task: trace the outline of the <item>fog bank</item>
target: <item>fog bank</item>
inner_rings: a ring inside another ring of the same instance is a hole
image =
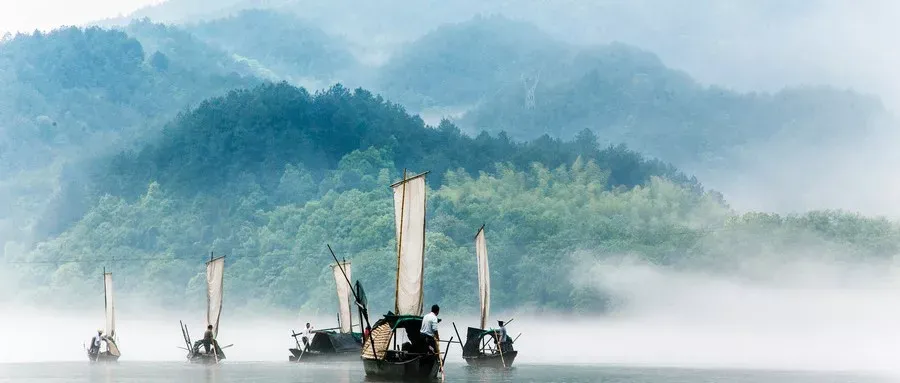
[[[539,313],[493,312],[490,320],[516,318],[508,329],[512,337],[522,333],[515,346],[521,351],[517,364],[603,364],[700,368],[730,368],[898,372],[895,354],[900,345],[900,308],[895,304],[900,293],[900,272],[895,264],[845,264],[804,261],[786,262],[764,274],[757,264],[728,274],[654,266],[620,257],[582,267],[581,281],[612,294],[619,306],[609,315],[578,315]],[[102,326],[102,313],[56,313],[43,309],[4,308],[5,315],[0,321],[0,337],[19,347],[0,350],[0,362],[84,361],[83,347],[98,326]],[[178,319],[186,319],[196,339],[202,332],[202,313],[168,313],[151,310],[138,313],[117,312],[122,361],[184,361]],[[226,350],[229,362],[252,361],[286,361],[293,343],[289,330],[298,330],[310,316],[278,314],[252,314],[230,315],[226,311],[222,319],[219,342],[235,346]],[[477,323],[476,318],[444,311],[441,332],[444,339],[454,336],[453,321],[463,335],[467,326]],[[325,316],[312,319],[315,328],[331,327],[335,319]],[[461,363],[459,345],[452,346],[449,363]],[[49,354],[49,344],[56,350]]]

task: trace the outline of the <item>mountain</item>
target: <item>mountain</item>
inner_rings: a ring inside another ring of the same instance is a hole
[[[147,52],[159,52],[169,61],[175,61],[181,67],[196,73],[210,73],[225,76],[236,74],[245,77],[249,76],[264,77],[266,73],[261,71],[257,71],[250,65],[227,51],[200,39],[181,27],[157,23],[145,18],[133,21],[123,28],[128,35],[138,40]]]
[[[356,58],[347,50],[347,43],[338,38],[328,35],[314,25],[299,19],[291,14],[269,10],[250,9],[241,11],[233,15],[188,26],[188,30],[203,40],[231,53],[235,56],[254,63],[275,74],[278,78],[296,83],[312,80],[330,83],[343,77],[352,76],[357,67]]]
[[[83,213],[88,191],[82,190],[83,162],[121,149],[155,134],[163,122],[175,116],[179,110],[214,94],[220,94],[229,89],[259,83],[256,79],[231,73],[211,73],[157,52],[147,52],[139,41],[121,31],[96,28],[71,28],[58,29],[48,33],[21,34],[0,44],[0,85],[4,90],[0,96],[0,195],[12,202],[0,212],[0,225],[15,228],[0,234],[0,243],[13,238],[28,244],[30,238],[56,233]]]
[[[470,105],[492,97],[496,93],[507,87],[520,85],[522,75],[532,76],[549,58],[563,55],[567,48],[530,24],[495,16],[491,17],[480,17],[461,23],[441,26],[396,52],[387,64],[380,69],[377,85],[381,91],[405,105],[417,108],[425,107]]]
[[[338,85],[315,95],[285,83],[267,84],[208,100],[167,124],[161,135],[141,148],[94,162],[90,186],[96,204],[57,238],[43,243],[19,260],[78,260],[82,266],[57,268],[48,274],[31,268],[21,283],[51,286],[34,297],[50,301],[56,288],[89,289],[75,280],[94,269],[91,260],[127,254],[147,262],[119,264],[117,271],[124,279],[144,282],[119,289],[162,304],[182,301],[171,298],[197,289],[199,266],[193,272],[190,265],[212,249],[230,256],[230,299],[237,305],[263,304],[289,307],[323,299],[328,289],[317,289],[319,271],[329,263],[318,249],[329,240],[343,253],[350,255],[361,278],[389,277],[390,270],[382,267],[391,246],[390,199],[387,188],[405,167],[413,171],[430,170],[429,184],[437,199],[432,201],[430,258],[442,259],[445,251],[462,261],[474,222],[489,218],[461,203],[454,189],[476,187],[475,182],[501,182],[489,189],[510,187],[503,198],[529,195],[554,205],[552,194],[580,189],[598,198],[632,198],[625,195],[661,188],[688,206],[710,204],[721,206],[721,196],[704,192],[699,184],[666,164],[648,159],[621,147],[599,148],[589,130],[570,143],[545,137],[523,144],[502,136],[466,137],[448,121],[433,129],[401,108],[362,89],[350,91]],[[511,205],[492,220],[514,237],[525,235],[513,223],[528,219],[552,233],[565,225],[539,217],[539,210],[525,211]],[[454,295],[451,281],[440,271],[434,278],[434,293]],[[390,284],[371,284],[370,297],[388,297]],[[457,269],[457,260],[447,259],[434,264]],[[541,304],[564,304],[561,295]],[[313,277],[296,285],[300,273]],[[510,201],[489,202],[500,208]],[[522,283],[518,276],[508,283]],[[453,298],[448,304],[461,304]]]
[[[155,181],[171,191],[184,191],[187,195],[227,185],[235,174],[253,174],[266,191],[277,185],[282,175],[279,170],[290,164],[300,164],[320,176],[323,170],[334,169],[342,158],[354,151],[373,147],[390,149],[390,160],[411,168],[429,168],[438,184],[447,171],[460,168],[475,172],[492,168],[497,162],[508,162],[525,169],[534,160],[552,168],[574,161],[577,155],[607,165],[611,171],[609,187],[621,185],[628,187],[646,183],[652,175],[667,177],[690,188],[701,188],[696,180],[689,179],[670,166],[658,161],[646,161],[637,154],[621,147],[599,150],[591,131],[582,132],[578,140],[566,143],[545,136],[526,144],[518,143],[501,134],[495,137],[484,134],[474,138],[466,136],[448,121],[435,128],[426,127],[420,119],[408,115],[403,108],[361,89],[351,91],[339,85],[312,95],[303,89],[281,83],[261,86],[252,90],[235,90],[224,97],[207,100],[191,113],[182,115],[166,126],[161,136],[167,139],[150,144],[139,151],[123,153],[97,172],[102,192],[117,195],[135,195],[144,191],[148,183]]]
[[[100,293],[88,279],[104,266],[116,270],[121,301],[181,309],[202,304],[205,276],[202,266],[210,250],[226,255],[226,293],[232,308],[331,308],[333,295],[325,243],[354,264],[354,278],[364,282],[373,313],[388,309],[393,298],[395,257],[393,201],[388,187],[406,167],[412,172],[430,170],[425,277],[425,298],[458,313],[470,313],[477,301],[472,236],[477,228],[486,223],[492,260],[495,307],[558,311],[605,312],[628,302],[613,283],[598,283],[593,273],[626,254],[633,260],[663,267],[735,273],[751,278],[772,278],[754,265],[817,259],[882,262],[900,248],[900,224],[834,210],[789,217],[763,213],[735,214],[716,192],[709,192],[671,167],[620,147],[601,150],[588,130],[570,142],[545,137],[523,144],[502,135],[468,138],[447,121],[433,129],[400,108],[362,89],[351,91],[339,86],[314,94],[284,83],[263,85],[210,99],[173,120],[153,143],[100,161],[92,183],[97,203],[63,233],[10,260],[22,263],[13,277],[23,291],[14,298],[65,307]]]

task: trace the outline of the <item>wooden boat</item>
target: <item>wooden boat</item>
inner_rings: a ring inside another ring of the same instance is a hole
[[[395,310],[386,314],[373,325],[370,335],[363,344],[362,356],[366,377],[372,379],[403,380],[432,380],[437,378],[442,366],[440,349],[435,353],[429,353],[420,334],[422,322],[425,233],[425,212],[426,194],[425,173],[407,178],[405,170],[403,180],[391,186],[393,190],[397,244],[397,278],[395,288]]]
[[[180,322],[187,352],[187,360],[193,363],[210,364],[215,364],[227,358],[222,350],[231,346],[220,347],[217,337],[223,301],[224,256],[218,258],[214,258],[211,252],[210,259],[206,264],[207,290],[207,316],[206,321],[207,325],[211,325],[214,339],[209,352],[205,352],[205,347],[202,346],[202,338],[192,344],[189,332],[187,326]]]
[[[104,269],[103,275],[106,328],[105,333],[102,337],[107,346],[107,350],[96,354],[92,354],[88,350],[88,357],[91,362],[116,362],[121,355],[117,345],[116,336],[114,300],[112,285],[112,273],[108,272]]]
[[[350,285],[351,263],[346,261],[336,263],[331,266],[338,298],[338,327],[331,329],[313,331],[311,340],[307,346],[303,347],[298,339],[302,334],[291,333],[298,347],[289,349],[292,355],[288,357],[291,362],[319,362],[359,360],[362,341],[362,333],[352,333],[352,312],[350,296],[354,287]],[[358,280],[355,287],[360,290],[352,295],[356,296],[362,295],[362,287]]]
[[[486,242],[483,225],[478,231],[475,237],[475,245],[478,270],[480,309],[480,328],[468,327],[466,339],[463,349],[463,358],[470,366],[505,368],[511,367],[518,353],[513,347],[513,340],[507,335],[507,342],[498,342],[500,336],[499,331],[492,329],[487,329],[487,321],[490,309],[490,277]]]

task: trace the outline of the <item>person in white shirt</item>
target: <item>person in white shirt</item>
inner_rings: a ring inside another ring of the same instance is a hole
[[[97,335],[94,336],[91,341],[91,346],[89,352],[94,359],[100,352],[101,345],[101,341],[106,341],[102,336],[103,332],[102,328],[97,330]]]
[[[306,323],[306,324],[305,328],[301,332],[301,339],[304,346],[304,350],[308,348],[310,338],[312,337],[312,333],[313,329],[310,323]]]
[[[509,350],[511,342],[507,334],[507,331],[504,325],[504,321],[498,321],[499,329],[495,330],[497,344],[499,349],[505,352]]]
[[[437,326],[441,320],[437,317],[440,309],[438,305],[433,305],[430,312],[423,317],[421,330],[420,331],[422,337],[430,352],[434,353],[437,348],[436,339],[439,339],[439,336]]]

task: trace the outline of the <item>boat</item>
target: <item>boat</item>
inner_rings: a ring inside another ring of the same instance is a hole
[[[107,350],[96,354],[93,354],[88,351],[88,357],[91,362],[116,362],[121,355],[118,347],[116,338],[115,315],[112,282],[112,272],[107,272],[104,268],[103,275],[105,312],[106,324],[105,334],[101,338],[107,344]]]
[[[463,349],[462,357],[470,366],[504,368],[511,367],[518,353],[513,347],[513,342],[507,334],[507,342],[500,344],[497,340],[500,336],[498,330],[488,328],[487,324],[490,308],[490,277],[487,248],[484,232],[484,224],[476,234],[475,239],[476,259],[478,267],[478,272],[480,307],[480,328],[469,327]]]
[[[210,259],[206,264],[207,294],[207,316],[206,320],[207,326],[212,326],[213,340],[209,352],[205,352],[205,347],[202,347],[202,338],[192,344],[187,326],[182,322],[180,322],[187,352],[186,359],[192,363],[209,364],[216,364],[227,358],[222,349],[233,346],[231,345],[220,347],[217,337],[223,301],[223,287],[224,265],[225,257],[214,258],[211,252]]]
[[[359,296],[362,290],[361,284],[358,280],[355,287],[360,291],[353,293],[354,286],[350,286],[351,263],[345,260],[331,265],[332,272],[335,282],[338,300],[338,327],[324,330],[313,330],[312,337],[307,346],[303,347],[298,339],[303,335],[291,332],[297,347],[288,349],[293,354],[289,356],[289,361],[298,362],[359,361],[362,342],[362,333],[352,332],[352,311],[350,295]]]
[[[394,201],[395,224],[397,243],[397,278],[395,286],[395,301],[394,310],[390,311],[375,323],[362,348],[362,356],[366,377],[371,379],[400,380],[432,380],[437,378],[442,366],[441,352],[429,353],[420,332],[422,324],[426,197],[425,173],[407,178],[405,169],[403,179],[392,185]]]

